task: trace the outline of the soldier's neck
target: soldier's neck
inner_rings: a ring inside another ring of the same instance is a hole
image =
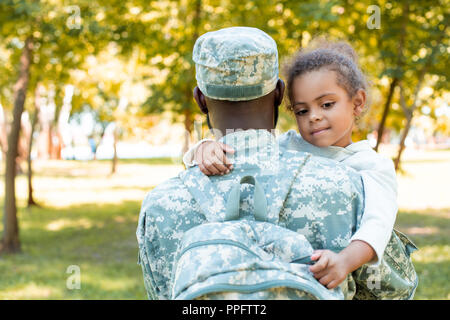
[[[266,131],[271,132],[274,130],[273,126],[265,126],[263,127],[258,125],[252,126],[247,126],[244,124],[240,124],[242,125],[225,125],[214,128],[213,127],[214,135],[219,138],[223,137],[231,133],[240,132],[238,131],[255,130],[268,130]]]
[[[219,134],[223,136],[230,132],[233,132],[241,130],[258,129],[262,129],[270,131],[274,129],[274,113],[273,108],[271,109],[261,110],[255,113],[248,112],[251,110],[241,110],[241,112],[209,112],[210,125],[216,130],[215,135]]]
[[[263,97],[249,101],[226,101],[206,99],[207,103],[208,115],[210,124],[214,129],[219,131],[221,136],[226,135],[227,131],[234,130],[264,129],[269,131],[274,129],[276,107],[274,107],[274,96],[273,92]]]

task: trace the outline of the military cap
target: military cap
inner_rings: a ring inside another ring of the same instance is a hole
[[[233,27],[222,29],[204,34],[197,39],[193,51],[193,59],[195,63],[197,85],[204,95],[211,98],[220,100],[239,101],[256,99],[269,93],[275,89],[278,79],[278,55],[276,43],[269,35],[259,29],[248,27]]]

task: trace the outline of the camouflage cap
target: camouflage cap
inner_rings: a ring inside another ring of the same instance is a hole
[[[193,51],[193,59],[196,65],[196,77],[198,86],[205,96],[215,99],[237,101],[256,99],[269,93],[275,89],[278,79],[278,55],[276,43],[269,35],[259,29],[247,27],[231,27],[204,34],[197,39]]]

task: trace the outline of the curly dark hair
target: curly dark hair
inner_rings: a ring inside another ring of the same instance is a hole
[[[292,111],[293,95],[293,83],[296,78],[309,72],[325,69],[336,72],[338,84],[345,90],[351,98],[361,89],[368,92],[368,81],[358,65],[357,60],[357,55],[354,49],[347,43],[343,41],[337,42],[331,42],[324,40],[316,40],[312,43],[318,43],[314,49],[309,48],[301,49],[295,56],[291,63],[286,66],[287,92],[290,103],[287,108]]]

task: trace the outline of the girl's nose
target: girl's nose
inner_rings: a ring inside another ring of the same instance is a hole
[[[322,114],[319,112],[315,110],[310,113],[310,121],[313,122],[319,121],[322,120]]]

